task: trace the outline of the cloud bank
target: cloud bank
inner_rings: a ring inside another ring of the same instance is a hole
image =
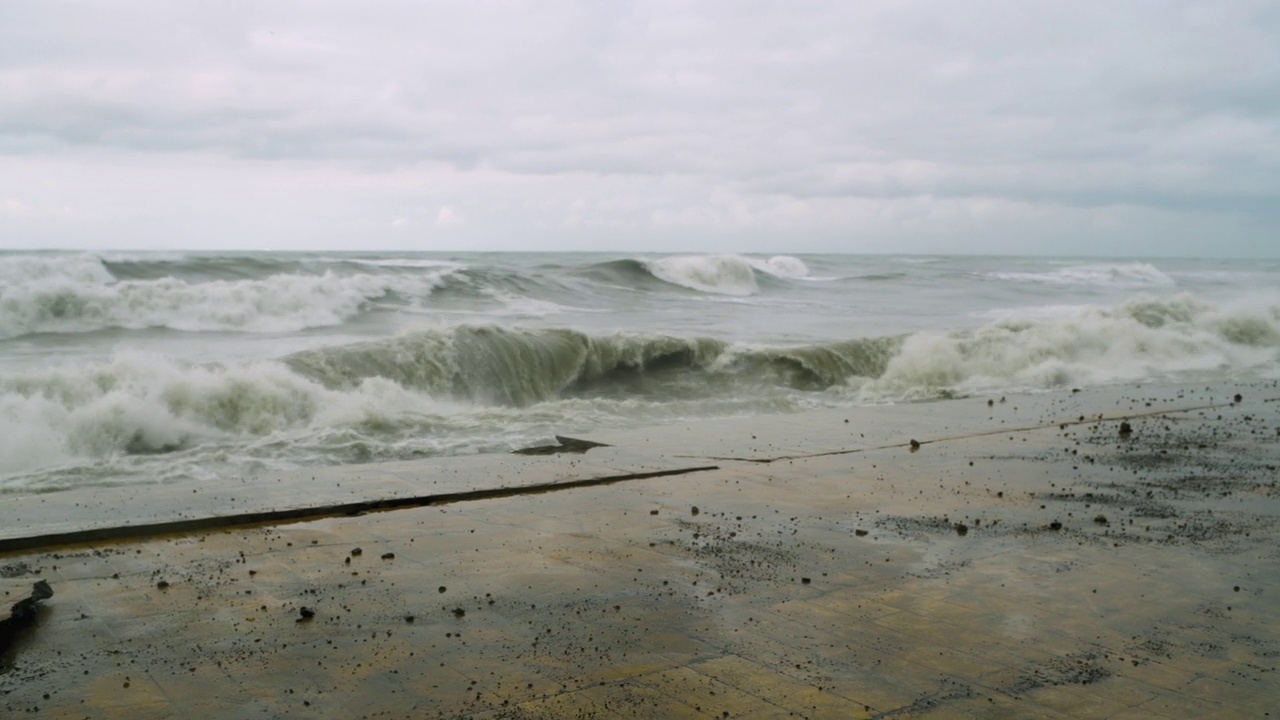
[[[409,2],[73,2],[14,0],[0,5],[0,247],[719,250],[1276,256],[1280,251],[1280,9],[1272,2],[1063,3],[1040,0],[813,2]]]

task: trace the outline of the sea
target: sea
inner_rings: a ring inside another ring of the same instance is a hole
[[[588,253],[0,252],[0,495],[47,493],[77,488],[253,478],[317,466],[508,451],[549,442],[555,434],[589,438],[595,430],[803,412],[808,409],[891,404],[1147,382],[1280,379],[1280,260],[1102,259],[1029,257]]]

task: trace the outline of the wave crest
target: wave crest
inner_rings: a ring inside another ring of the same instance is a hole
[[[1056,285],[1084,285],[1122,287],[1171,287],[1176,284],[1173,278],[1148,263],[1133,263],[1099,264],[1095,263],[1070,266],[1051,271],[1039,272],[997,272],[989,273],[990,277],[1006,281]]]
[[[1039,390],[1070,385],[1100,385],[1160,378],[1218,377],[1223,370],[1275,372],[1280,351],[1280,303],[1219,307],[1186,294],[1168,299],[1138,298],[1114,307],[1083,307],[1068,315],[1010,318],[973,330],[950,332],[921,332],[908,337],[880,377],[857,386],[862,400],[917,399],[989,391]]]
[[[419,297],[429,295],[449,269],[411,276],[324,273],[318,275],[284,274],[255,279],[193,282],[167,277],[158,279],[116,281],[96,259],[63,264],[43,273],[35,271],[0,288],[0,339],[36,333],[78,333],[114,328],[134,329],[163,328],[192,332],[213,331],[284,332],[339,324],[359,313],[368,304],[394,293]],[[11,272],[31,263],[11,263],[6,269]]]
[[[763,273],[768,276],[793,279],[806,277],[810,271],[798,257],[777,256],[764,260],[735,255],[679,255],[641,261],[644,268],[655,277],[665,282],[706,293],[737,296],[747,296],[759,292],[757,273]]]

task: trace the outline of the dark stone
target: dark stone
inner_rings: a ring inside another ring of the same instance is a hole
[[[696,506],[692,506],[691,509],[691,515],[696,516],[700,514],[700,509]]]
[[[361,556],[363,552],[362,548],[357,547],[350,551],[350,555],[353,557]]]
[[[381,555],[381,559],[386,560],[394,559],[396,555],[392,552],[388,552]]]
[[[1062,529],[1062,523],[1058,521],[1054,521],[1049,524],[1048,528],[1051,530],[1057,531]]]
[[[855,529],[855,535],[859,537],[863,537],[867,535],[869,531],[862,529]]]
[[[167,589],[171,584],[165,580],[161,580],[156,583],[156,587],[162,590]]]
[[[954,527],[955,531],[959,536],[963,536],[967,535],[969,529],[967,525],[963,523],[957,523]]]
[[[299,613],[300,617],[296,619],[296,622],[301,622],[308,621],[314,618],[315,612],[312,608],[304,606],[299,608]]]
[[[31,594],[11,606],[7,617],[0,618],[0,651],[7,650],[19,631],[33,624],[38,613],[40,602],[53,596],[53,592],[48,582],[42,579],[33,583]]]
[[[452,610],[452,614],[457,618],[461,618],[465,616],[465,609],[459,607]]]
[[[1120,425],[1119,432],[1120,436],[1125,437],[1131,435],[1132,431],[1132,427],[1130,423],[1124,420]]]
[[[595,447],[607,447],[607,444],[557,435],[555,438],[558,444],[554,445],[546,445],[520,449],[514,451],[515,454],[532,455],[549,455],[563,452],[581,454]]]

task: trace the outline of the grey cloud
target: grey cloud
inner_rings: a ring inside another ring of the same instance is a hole
[[[600,205],[593,214],[603,224],[699,223],[722,212],[708,198],[734,192],[760,208],[809,203],[825,223],[839,223],[839,212],[819,211],[830,200],[987,199],[1081,209],[1135,206],[1161,211],[1275,216],[1267,208],[1280,203],[1280,15],[1269,2],[1126,4],[1095,2],[942,2],[790,3],[750,1],[593,3],[333,2],[213,3],[175,2],[70,3],[27,0],[0,4],[0,154],[33,157],[99,152],[181,158],[194,152],[245,162],[328,166],[352,173],[391,173],[425,167],[526,178],[525,185],[474,186],[461,174],[455,180],[496,207],[519,208],[521,223],[553,226],[575,216],[568,208],[610,176],[636,200],[630,211]]]

